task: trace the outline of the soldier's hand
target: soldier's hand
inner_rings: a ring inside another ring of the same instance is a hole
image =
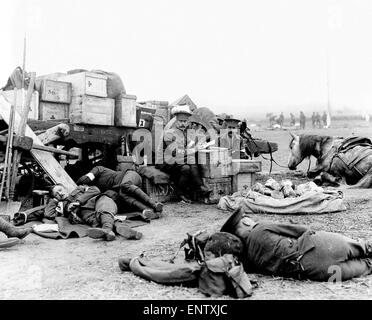
[[[67,211],[70,212],[74,211],[76,209],[80,206],[80,203],[78,202],[73,202],[69,204],[67,208]]]

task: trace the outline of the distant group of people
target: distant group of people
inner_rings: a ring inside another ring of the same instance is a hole
[[[326,112],[324,111],[322,116],[317,112],[313,112],[311,119],[312,121],[312,127],[315,128],[324,128],[328,127],[327,119],[328,117]],[[269,118],[270,124],[270,126],[277,124],[281,127],[283,127],[285,118],[283,113],[282,111],[278,118],[277,116],[271,114]],[[306,117],[303,111],[300,111],[299,119],[300,129],[305,129],[306,125]],[[296,118],[294,114],[290,112],[290,124],[289,122],[290,127],[294,127],[296,124]]]
[[[327,114],[325,111],[321,117],[319,113],[320,112],[313,112],[312,117],[312,127],[314,128],[318,128],[327,127]]]

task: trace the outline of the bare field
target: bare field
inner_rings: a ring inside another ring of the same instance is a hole
[[[164,260],[170,259],[176,251],[186,232],[193,232],[203,229],[217,232],[231,213],[219,210],[213,205],[195,204],[187,205],[175,203],[165,205],[163,217],[137,229],[145,235],[140,241],[130,241],[119,238],[112,242],[97,241],[88,238],[61,240],[49,240],[31,234],[18,246],[0,252],[0,299],[177,299],[208,299],[196,289],[159,285],[120,271],[117,261],[120,256],[130,255],[134,256],[144,252],[149,257],[158,257]],[[259,285],[250,299],[370,299],[372,291],[372,276],[360,278],[337,284],[295,280],[256,275]],[[255,215],[255,218],[286,222],[291,221],[311,225],[314,229],[340,232],[355,238],[372,238],[372,190],[355,190],[342,186],[348,210],[346,212],[324,215],[281,216],[275,215]],[[285,131],[256,131],[252,135],[279,143],[279,151],[273,154],[275,159],[279,164],[287,165],[289,134]],[[372,127],[354,127],[349,123],[334,129],[309,129],[304,132],[322,134],[347,136],[353,133],[372,137]],[[308,180],[303,178],[294,177],[292,172],[274,165],[273,170],[273,177],[279,179],[286,177],[297,182]],[[263,165],[264,172],[258,175],[258,180],[266,181],[269,162],[264,160]],[[308,163],[306,162],[298,168],[306,171]],[[179,260],[184,256],[180,251]],[[221,299],[230,299],[228,296]]]

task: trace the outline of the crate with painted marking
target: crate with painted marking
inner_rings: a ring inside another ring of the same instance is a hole
[[[39,108],[39,120],[51,120],[68,119],[69,117],[69,104],[65,104],[48,102],[40,101]]]
[[[203,178],[203,183],[204,181],[205,186],[212,190],[213,191],[209,194],[209,198],[205,199],[204,199],[206,203],[211,204],[219,203],[218,202],[221,197],[232,194],[232,181],[231,177],[221,177],[219,178]]]
[[[227,148],[211,147],[207,150],[200,150],[198,153],[198,163],[201,167],[202,177],[207,178],[217,178],[228,177],[231,173],[231,158],[229,150]]]
[[[256,180],[256,173],[252,172],[247,172],[245,173],[239,173],[233,176],[232,177],[232,188],[233,192],[235,192],[246,189],[249,189],[255,184]]]
[[[55,81],[48,79],[42,79],[40,90],[41,94],[40,99],[42,101],[48,102],[63,103],[67,104],[71,103],[72,91],[72,86],[70,82]]]
[[[72,96],[84,95],[88,95],[106,98],[107,96],[107,76],[101,74],[90,72],[79,72],[81,73],[69,74],[58,78],[59,81],[70,82],[72,85]]]

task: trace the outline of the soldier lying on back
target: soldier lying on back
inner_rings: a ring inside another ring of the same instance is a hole
[[[115,239],[115,235],[114,230],[118,234],[126,238],[140,239],[142,234],[120,223],[115,224],[115,216],[118,210],[115,202],[113,198],[117,197],[117,193],[113,191],[103,193],[96,187],[83,185],[79,186],[69,194],[64,184],[57,184],[52,187],[50,191],[52,198],[45,209],[44,214],[46,218],[53,219],[58,216],[62,216],[69,217],[70,222],[75,223],[83,223],[93,227],[88,230],[88,236],[95,239],[99,238],[104,240],[111,241]]]

